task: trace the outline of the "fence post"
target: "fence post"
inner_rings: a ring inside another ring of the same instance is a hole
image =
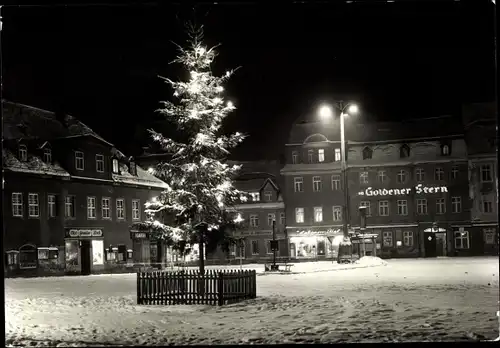
[[[219,271],[217,279],[218,287],[218,305],[221,306],[223,305],[224,301],[224,297],[223,284],[224,286],[223,277],[223,273]]]
[[[256,298],[256,270],[252,270],[252,298]]]
[[[140,306],[142,304],[142,300],[140,284],[140,272],[137,272],[137,302]]]

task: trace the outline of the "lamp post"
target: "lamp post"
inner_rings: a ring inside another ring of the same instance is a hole
[[[343,231],[344,237],[348,237],[349,206],[348,205],[349,198],[348,187],[346,156],[345,131],[345,125],[344,118],[350,114],[354,114],[358,112],[358,106],[352,103],[343,104],[345,103],[342,101],[340,101],[335,104],[335,106],[340,112],[341,153],[341,172],[342,176],[344,197],[343,210],[342,214],[343,216]],[[331,119],[333,115],[333,111],[331,107],[327,105],[325,105],[320,108],[319,113],[320,117],[324,119]]]

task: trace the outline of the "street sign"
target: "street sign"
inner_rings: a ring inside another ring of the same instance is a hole
[[[271,247],[271,251],[277,251],[279,250],[278,245],[278,241],[276,240],[272,240],[270,241]]]

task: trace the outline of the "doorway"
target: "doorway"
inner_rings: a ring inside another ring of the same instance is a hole
[[[437,251],[436,234],[433,232],[426,232],[424,235],[424,243],[425,257],[437,257]]]
[[[295,243],[290,243],[290,252],[291,258],[296,258],[296,247]]]
[[[447,248],[446,233],[441,232],[435,234],[436,240],[436,256],[447,256]]]
[[[81,240],[80,243],[81,266],[81,274],[84,275],[90,275],[91,273],[91,241],[89,240]]]

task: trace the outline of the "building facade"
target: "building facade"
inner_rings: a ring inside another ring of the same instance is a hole
[[[479,253],[485,254],[498,255],[498,194],[497,131],[497,110],[495,102],[465,105],[462,112],[466,134],[470,187],[469,196],[472,202],[471,217],[471,223],[466,232],[479,242],[472,247]]]
[[[7,276],[16,276],[70,274],[83,274],[126,271],[133,267],[135,250],[130,233],[130,226],[135,222],[145,219],[143,206],[146,201],[157,195],[165,184],[137,165],[133,158],[128,158],[109,143],[72,116],[57,114],[29,106],[3,101],[4,121],[4,149],[3,153],[4,173],[3,193],[4,205],[4,250]]]
[[[367,206],[366,232],[377,234],[376,245],[367,245],[366,250],[370,253],[377,247],[376,254],[385,257],[425,257],[478,254],[481,241],[464,232],[470,225],[470,215],[472,203],[469,197],[467,151],[463,127],[449,116],[415,121],[383,123],[357,124],[350,120],[346,121],[348,200],[349,211],[348,222],[350,232],[359,231],[360,221],[359,206]],[[287,163],[281,172],[284,178],[284,197],[286,213],[286,227],[290,241],[291,258],[322,258],[335,257],[337,241],[342,234],[344,196],[340,166],[341,160],[340,129],[338,120],[320,122],[307,120],[293,125],[286,149]]]

